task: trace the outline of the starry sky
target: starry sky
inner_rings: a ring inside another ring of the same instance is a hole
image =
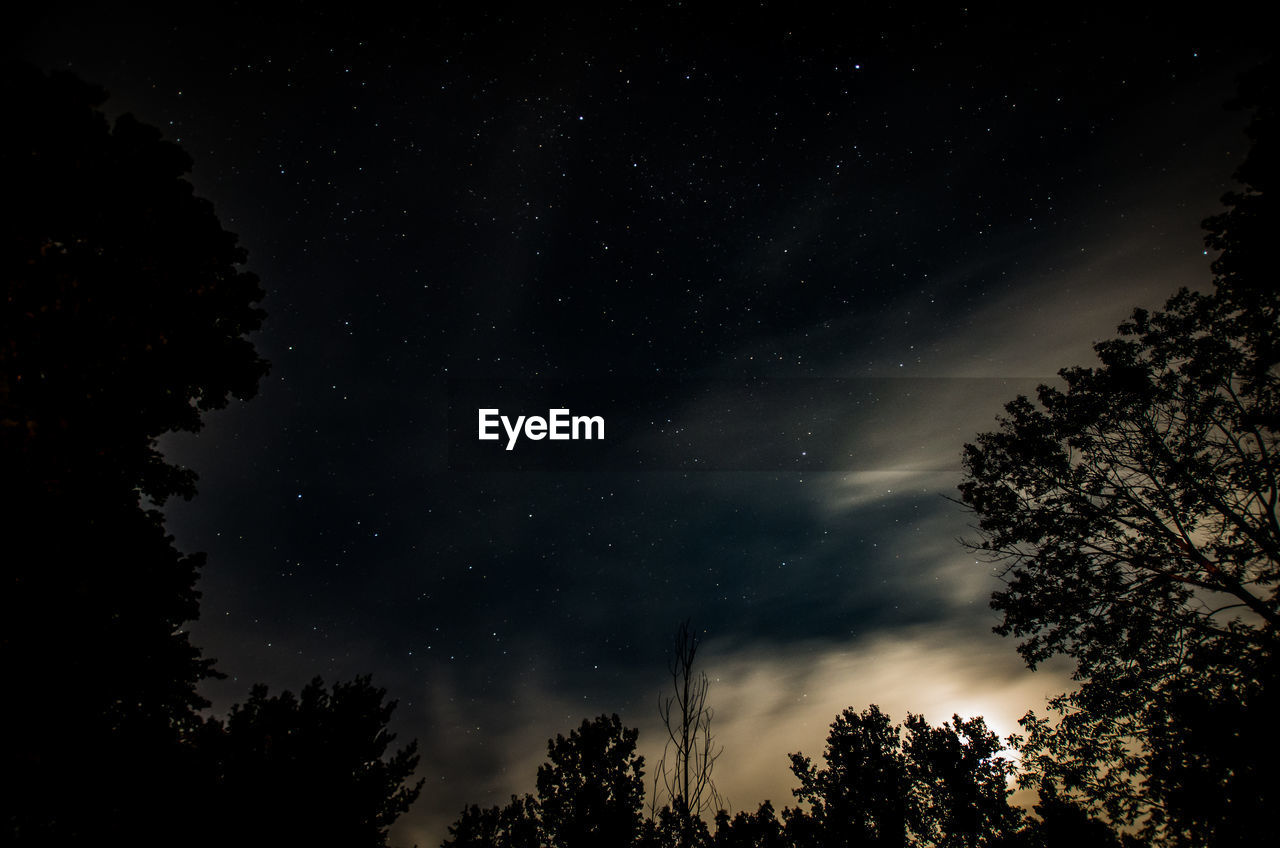
[[[208,416],[203,433],[164,439],[166,456],[200,472],[199,496],[165,511],[179,548],[208,552],[195,639],[229,676],[203,690],[222,711],[262,680],[276,689],[369,674],[399,702],[394,729],[422,745],[423,797],[395,828],[398,842],[436,845],[464,803],[494,804],[531,789],[548,738],[600,713],[619,713],[653,764],[668,642],[683,618],[707,633],[701,655],[721,745],[716,781],[734,809],[790,802],[787,752],[820,753],[827,727],[843,707],[878,703],[896,718],[983,714],[1002,733],[1068,683],[1069,666],[1024,670],[1011,642],[992,634],[994,572],[961,546],[971,519],[953,501],[963,443],[993,425],[1002,403],[1078,363],[1136,306],[1157,307],[1178,287],[1210,285],[1199,221],[1216,210],[1246,149],[1244,114],[1223,108],[1258,52],[1190,23],[1065,11],[1053,22],[957,9],[931,17],[901,7],[819,14],[763,3],[727,18],[674,5],[617,4],[597,13],[471,11],[420,5],[411,15],[364,4],[335,15],[295,2],[264,11],[227,3],[216,15],[62,6],[30,11],[5,36],[7,53],[47,69],[66,68],[109,90],[108,114],[136,113],[195,158],[191,180],[245,247],[267,293],[257,349],[273,363],[256,399]],[[551,405],[606,415],[608,444],[546,443],[478,452],[473,415],[480,396],[513,414],[544,414]]]

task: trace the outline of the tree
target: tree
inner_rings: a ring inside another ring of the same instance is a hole
[[[790,755],[792,772],[801,784],[793,793],[797,799],[809,805],[808,815],[802,818],[794,811],[789,811],[788,830],[796,836],[796,845],[817,844],[834,848],[873,846],[877,848],[895,848],[906,845],[911,799],[899,729],[877,706],[873,705],[860,714],[849,707],[831,725],[824,754],[825,767],[820,768],[800,753]],[[801,838],[803,818],[811,819],[814,842]]]
[[[1028,828],[1026,844],[1048,848],[1074,848],[1087,844],[1093,848],[1120,848],[1124,844],[1111,828],[1078,805],[1059,795],[1056,786],[1051,780],[1041,785],[1039,801],[1033,808],[1038,818]]]
[[[6,796],[3,813],[7,831],[19,842],[46,844],[138,834],[141,822],[157,823],[181,801],[172,773],[185,762],[180,742],[199,725],[197,682],[214,672],[181,628],[198,613],[195,579],[202,559],[176,551],[156,508],[172,495],[192,496],[195,475],[163,461],[155,442],[164,432],[199,429],[202,414],[253,394],[267,367],[246,337],[262,320],[257,279],[240,268],[245,253],[182,176],[192,165],[186,155],[152,128],[127,115],[110,124],[98,109],[106,93],[67,75],[5,65],[0,75],[9,120],[0,141],[0,166],[5,176],[5,222],[0,260],[5,297],[0,303],[0,532],[5,540],[5,590],[0,595],[0,662],[15,685],[2,708],[3,741],[19,785]],[[76,763],[109,764],[109,776],[89,794],[77,791],[82,774]]]
[[[451,827],[445,846],[485,845],[494,848],[617,848],[635,843],[642,833],[641,820],[644,793],[643,758],[635,753],[638,731],[624,727],[617,715],[586,720],[566,737],[559,734],[548,742],[548,761],[537,768],[537,796],[513,797],[507,807],[482,809],[472,804]]]
[[[0,433],[15,479],[54,495],[98,483],[145,495],[159,505],[172,494],[193,495],[195,473],[166,464],[156,446],[155,437],[170,431],[198,431],[203,413],[226,406],[230,397],[251,398],[267,367],[245,335],[259,328],[265,313],[252,305],[264,295],[255,276],[239,268],[247,257],[234,235],[223,230],[210,203],[196,196],[184,177],[193,163],[177,145],[162,140],[160,132],[125,114],[111,126],[98,108],[106,93],[62,72],[45,76],[31,67],[7,67],[3,87],[14,120],[0,150],[7,181],[6,245],[2,258],[6,298],[0,324],[6,343],[0,350]]]
[[[715,819],[716,829],[712,844],[716,848],[782,848],[787,844],[785,834],[770,801],[765,800],[753,815],[740,810],[731,820],[726,810],[718,811]]]
[[[707,704],[709,682],[704,672],[694,672],[694,665],[701,639],[687,620],[678,627],[668,663],[673,693],[659,700],[659,714],[667,733],[663,754],[655,772],[651,810],[655,815],[663,797],[680,823],[680,845],[693,845],[700,823],[705,833],[705,817],[719,809],[721,800],[712,778],[715,763],[722,750],[716,748],[711,730],[714,711]]]
[[[860,714],[848,708],[832,723],[821,769],[801,753],[791,754],[792,770],[801,785],[792,793],[809,807],[808,811],[790,808],[784,811],[788,837],[795,846],[904,846],[914,844],[945,846],[997,845],[1020,828],[1024,814],[1008,804],[1013,763],[1001,754],[1007,749],[979,717],[967,720],[954,715],[953,722],[934,728],[921,716],[909,715],[904,726],[896,725],[874,704]]]
[[[385,690],[374,687],[366,676],[347,683],[337,683],[328,691],[319,677],[313,680],[296,696],[288,691],[270,697],[266,686],[255,685],[247,702],[234,706],[225,722],[207,721],[196,740],[196,751],[211,791],[199,816],[206,824],[186,839],[210,845],[340,844],[347,846],[385,846],[388,827],[417,799],[424,781],[408,783],[419,761],[416,740],[387,756],[395,735],[386,729],[397,703],[384,701]]]
[[[537,789],[542,826],[546,840],[558,848],[613,848],[630,844],[639,834],[644,791],[642,757],[634,754],[639,731],[623,727],[618,715],[601,716],[590,722],[585,721],[567,737],[559,735],[548,743],[548,761],[537,770]]]
[[[1099,366],[1062,370],[1063,387],[1039,386],[1036,403],[1022,396],[1009,403],[998,429],[965,446],[961,498],[977,515],[980,540],[970,545],[1002,565],[1003,587],[991,602],[1005,616],[995,631],[1020,638],[1019,651],[1031,668],[1058,654],[1074,659],[1079,688],[1050,702],[1057,721],[1028,714],[1025,753],[1032,783],[1051,781],[1119,824],[1141,823],[1145,837],[1171,845],[1242,844],[1269,832],[1268,803],[1276,798],[1274,733],[1270,720],[1280,705],[1276,644],[1280,613],[1280,555],[1277,363],[1280,295],[1260,255],[1277,221],[1264,188],[1271,176],[1267,130],[1273,124],[1274,100],[1267,92],[1252,129],[1256,145],[1238,175],[1246,191],[1225,197],[1231,210],[1206,222],[1208,245],[1224,251],[1214,264],[1216,290],[1208,295],[1181,290],[1157,313],[1136,309],[1115,338],[1095,345]],[[1256,95],[1269,75],[1261,74],[1245,87]]]
[[[712,844],[712,838],[705,823],[702,818],[692,814],[684,805],[683,799],[678,797],[671,803],[667,804],[644,820],[640,837],[637,843],[641,848],[707,848]]]
[[[918,800],[917,839],[940,848],[969,848],[996,844],[1018,830],[1024,817],[1021,810],[1009,804],[1010,780],[1016,770],[1013,761],[1002,755],[1006,748],[997,735],[990,731],[981,717],[963,719],[957,715],[940,727],[931,727],[922,716],[909,714],[905,723],[907,738],[904,748],[907,777]]]
[[[203,557],[177,552],[157,508],[173,495],[192,497],[196,474],[165,462],[155,440],[166,432],[199,430],[204,413],[252,396],[267,367],[247,337],[263,320],[258,279],[241,268],[246,254],[183,177],[192,164],[183,151],[128,114],[110,124],[99,110],[106,93],[65,74],[5,66],[0,81],[12,120],[0,140],[0,165],[6,177],[6,217],[0,261],[6,298],[0,304],[0,530],[5,540],[6,590],[0,594],[0,660],[12,682],[0,718],[12,781],[2,808],[6,835],[12,844],[49,845],[92,841],[144,845],[224,839],[239,845],[289,841],[381,845],[387,825],[417,797],[418,787],[402,786],[417,762],[414,743],[383,760],[393,736],[384,729],[394,706],[364,678],[326,690],[318,679],[295,696],[270,697],[262,686],[224,722],[203,720],[197,682],[216,673],[182,628],[198,615],[197,573]]]
[[[449,836],[442,844],[442,848],[541,848],[537,801],[531,796],[518,797],[513,795],[508,806],[482,809],[475,805],[467,807],[458,821],[448,828]]]

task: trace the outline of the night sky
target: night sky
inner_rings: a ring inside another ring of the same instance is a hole
[[[637,728],[652,774],[668,641],[685,617],[708,635],[702,652],[722,755],[715,778],[734,809],[791,802],[787,752],[820,754],[827,727],[843,707],[878,703],[895,718],[983,714],[1001,733],[1066,685],[1069,666],[1026,671],[986,603],[998,580],[956,541],[973,533],[955,497],[962,443],[994,425],[1001,404],[1068,365],[1084,364],[1134,306],[1157,307],[1179,286],[1210,287],[1199,221],[1215,212],[1246,149],[1245,114],[1226,110],[1238,74],[1261,59],[1228,37],[1248,21],[1225,14],[1214,27],[1070,12],[1051,22],[956,11],[931,18],[905,9],[826,17],[763,3],[733,17],[624,5],[596,16],[555,13],[383,12],[361,3],[336,16],[298,5],[254,17],[232,5],[209,17],[61,7],[24,19],[7,34],[7,52],[46,69],[65,68],[109,90],[108,114],[136,113],[195,158],[191,181],[243,243],[267,293],[257,348],[273,365],[256,399],[207,416],[202,434],[165,439],[165,455],[200,472],[198,497],[165,508],[179,548],[209,553],[194,638],[230,677],[204,685],[218,712],[245,698],[252,681],[291,688],[368,673],[399,702],[394,729],[422,744],[423,797],[396,827],[397,841],[435,845],[465,803],[493,804],[530,790],[548,738],[606,712]],[[507,415],[607,411],[606,446],[544,442],[476,453],[473,398],[484,394]]]

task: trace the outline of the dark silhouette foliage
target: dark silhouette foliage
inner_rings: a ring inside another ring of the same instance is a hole
[[[537,796],[513,797],[506,807],[467,807],[450,828],[443,847],[482,846],[489,848],[571,848],[633,845],[642,848],[837,848],[932,845],[941,848],[1038,848],[1077,834],[1096,834],[1102,847],[1117,840],[1112,830],[1069,800],[1043,791],[1044,821],[1030,819],[1009,801],[1015,768],[1005,744],[977,717],[932,726],[921,716],[911,715],[899,726],[874,705],[861,713],[846,709],[832,725],[821,765],[800,754],[791,754],[792,770],[800,784],[793,792],[802,806],[785,808],[780,818],[767,800],[754,813],[718,811],[713,819],[714,833],[699,814],[668,804],[643,821],[642,760],[633,753],[638,733],[623,727],[617,716],[602,716],[548,742],[548,762],[539,768]]]
[[[1038,818],[1030,824],[1024,838],[1024,844],[1046,848],[1075,848],[1079,846],[1090,846],[1094,848],[1120,848],[1124,843],[1108,825],[1092,815],[1084,808],[1059,794],[1054,783],[1048,781],[1040,788],[1039,802],[1032,808]]]
[[[720,810],[715,817],[716,831],[711,843],[714,848],[782,848],[790,844],[786,839],[786,835],[770,801],[765,800],[753,815],[742,811],[730,818],[726,811]]]
[[[904,846],[922,844],[942,846],[985,846],[1006,844],[1022,825],[1023,813],[1008,803],[1013,763],[1001,755],[1005,747],[980,718],[961,720],[959,716],[935,729],[920,716],[909,715],[904,726],[896,725],[874,704],[860,714],[848,708],[832,723],[821,768],[802,754],[791,754],[792,770],[801,785],[792,792],[808,809],[783,810],[789,845],[834,848]]]
[[[468,806],[457,821],[448,828],[449,836],[442,845],[460,848],[539,848],[544,844],[540,839],[537,803],[530,795],[522,797],[513,796],[506,807],[481,808],[476,805]]]
[[[2,713],[3,742],[18,783],[3,803],[6,830],[22,843],[53,844],[75,838],[107,839],[125,833],[144,843],[166,830],[165,816],[184,807],[173,774],[190,759],[180,743],[198,724],[196,683],[213,672],[181,628],[198,613],[195,579],[202,559],[175,551],[155,506],[173,494],[191,496],[195,474],[165,463],[154,441],[165,432],[199,429],[202,413],[253,394],[266,366],[244,335],[258,328],[263,314],[252,305],[263,295],[254,276],[239,269],[244,253],[182,176],[191,166],[184,152],[129,115],[110,124],[98,109],[106,94],[68,75],[7,64],[0,73],[8,120],[0,144],[6,199],[0,263],[5,295],[0,304],[0,531],[5,539],[5,588],[0,601],[0,659],[11,683]],[[88,779],[95,791],[79,791]]]
[[[860,714],[848,708],[832,723],[824,756],[824,767],[819,767],[800,753],[791,754],[791,768],[800,785],[792,791],[797,799],[809,806],[808,814],[789,810],[788,827],[797,845],[852,846],[900,846],[906,844],[910,813],[909,785],[899,728],[875,705]]]
[[[559,848],[597,848],[629,844],[639,833],[644,791],[642,758],[634,753],[639,731],[623,727],[617,714],[586,721],[566,737],[559,735],[548,743],[548,761],[537,770],[537,791],[542,825],[548,841]]]
[[[624,727],[617,715],[600,716],[590,721],[586,720],[566,737],[560,734],[548,742],[548,759],[537,771],[537,797],[514,797],[504,809],[468,807],[451,827],[443,846],[489,845],[510,848],[536,845],[557,848],[609,848],[634,844],[641,836],[644,793],[643,758],[635,753],[638,731]]]
[[[1,83],[11,120],[0,140],[0,162],[6,181],[0,344],[0,522],[5,541],[5,590],[0,596],[0,655],[10,682],[3,709],[3,743],[13,779],[3,802],[4,828],[10,844],[257,845],[285,843],[383,845],[387,827],[416,798],[420,786],[405,785],[417,761],[414,744],[383,758],[394,737],[385,731],[393,706],[364,678],[326,690],[318,679],[299,693],[269,697],[261,686],[223,722],[201,719],[197,682],[216,673],[181,628],[198,615],[197,573],[203,557],[177,552],[157,508],[171,495],[193,496],[195,474],[164,462],[155,440],[166,432],[199,430],[203,413],[253,395],[266,367],[247,337],[262,321],[258,280],[239,267],[246,255],[182,176],[192,165],[182,150],[128,115],[111,124],[98,110],[106,94],[68,75],[6,66]]]
[[[711,845],[711,836],[703,818],[686,807],[682,797],[677,796],[673,802],[664,805],[643,822],[640,837],[637,844],[646,848],[688,848],[692,846],[700,847]]]
[[[920,715],[908,715],[905,725],[907,737],[904,747],[907,775],[916,797],[920,799],[918,838],[942,848],[993,844],[1017,831],[1023,819],[1023,812],[1009,803],[1009,782],[1015,771],[1013,760],[1001,755],[1007,748],[979,716],[965,720],[958,716],[939,727],[932,727]]]
[[[0,332],[6,343],[0,353],[0,428],[10,473],[52,495],[78,490],[91,483],[140,492],[158,504],[172,494],[193,495],[194,473],[167,465],[155,447],[155,437],[167,432],[199,430],[202,413],[224,407],[230,398],[251,398],[267,367],[245,335],[259,328],[265,313],[252,305],[264,295],[255,276],[238,268],[247,256],[234,235],[223,230],[209,202],[194,196],[191,184],[182,178],[193,163],[177,145],[162,140],[160,132],[125,114],[111,125],[98,109],[106,93],[63,73],[45,74],[20,65],[5,69],[4,90],[11,119],[2,150],[7,202],[3,263],[6,299]]]
[[[416,740],[387,756],[395,736],[385,729],[397,704],[384,701],[385,693],[364,677],[326,689],[318,677],[295,695],[288,691],[269,697],[266,686],[255,686],[247,703],[234,706],[225,721],[210,720],[201,730],[196,746],[212,790],[201,833],[186,841],[212,846],[286,843],[355,846],[385,846],[387,829],[416,799],[424,782],[407,785],[418,763]]]
[[[1099,366],[1061,370],[1063,387],[1040,386],[1036,402],[1021,396],[1009,404],[998,428],[965,447],[962,498],[978,516],[979,549],[1004,565],[1004,586],[991,603],[1004,614],[996,632],[1020,638],[1019,650],[1031,668],[1057,654],[1074,659],[1079,689],[1051,702],[1057,721],[1029,714],[1024,749],[1031,784],[1051,782],[1118,824],[1140,824],[1145,838],[1167,845],[1229,845],[1254,843],[1270,831],[1269,805],[1277,798],[1274,768],[1278,752],[1271,718],[1277,714],[1280,541],[1278,471],[1280,291],[1265,258],[1277,221],[1266,187],[1272,182],[1273,77],[1265,71],[1251,76],[1243,91],[1258,109],[1251,130],[1255,146],[1238,172],[1244,191],[1225,196],[1230,210],[1206,221],[1208,245],[1223,252],[1213,264],[1215,289],[1210,295],[1181,290],[1159,311],[1136,310],[1114,339],[1096,344]]]

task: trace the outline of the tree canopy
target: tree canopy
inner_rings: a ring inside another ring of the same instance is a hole
[[[643,820],[642,760],[633,753],[638,732],[623,727],[616,716],[598,718],[548,743],[548,761],[538,770],[537,795],[513,796],[505,807],[468,806],[450,828],[445,847],[526,848],[588,846],[667,848],[836,848],[930,845],[940,848],[1039,848],[1083,832],[1115,838],[1110,829],[1067,800],[1048,793],[1041,797],[1047,813],[1044,822],[1034,822],[1009,802],[1014,764],[1007,746],[977,717],[930,725],[923,716],[911,715],[899,726],[874,705],[860,713],[848,708],[832,724],[821,764],[801,754],[791,754],[792,771],[799,784],[793,792],[801,806],[785,808],[780,818],[767,799],[753,813],[716,811],[713,831],[697,811],[682,809],[680,797]]]
[[[501,846],[508,848],[549,845],[558,848],[608,848],[633,844],[641,835],[644,790],[642,757],[634,753],[639,731],[624,727],[616,714],[583,721],[578,728],[548,741],[548,759],[536,771],[537,796],[513,797],[505,808],[469,806],[451,827],[445,846]]]
[[[1277,222],[1264,187],[1271,178],[1269,135],[1275,103],[1259,73],[1243,89],[1260,106],[1251,131],[1256,145],[1237,174],[1245,189],[1225,196],[1229,211],[1206,221],[1207,244],[1223,252],[1213,264],[1215,289],[1207,294],[1179,290],[1160,311],[1135,310],[1116,338],[1095,345],[1099,365],[1063,369],[1061,386],[1041,386],[1035,401],[1022,396],[1009,403],[998,427],[965,447],[961,496],[978,517],[978,549],[1003,565],[1004,586],[991,603],[1004,617],[996,632],[1020,638],[1019,651],[1031,667],[1059,654],[1074,659],[1079,689],[1052,702],[1057,722],[1029,714],[1026,754],[1034,778],[1059,781],[1067,794],[1086,799],[1119,823],[1141,823],[1146,837],[1171,844],[1237,844],[1265,832],[1275,752],[1268,720],[1277,705],[1276,625],[1280,625],[1280,527],[1276,514],[1280,457],[1278,380],[1280,293],[1260,255],[1265,236]]]
[[[999,737],[987,729],[982,718],[963,719],[958,716],[939,727],[930,726],[923,716],[909,714],[904,725],[897,725],[874,704],[860,713],[848,708],[832,723],[821,767],[801,754],[791,754],[792,770],[801,785],[792,792],[807,808],[784,810],[788,837],[795,846],[864,846],[882,848],[912,845],[959,846],[996,845],[1019,831],[1024,814],[1008,802],[1011,791],[1008,783],[1015,767]]]
[[[196,577],[203,558],[177,552],[155,507],[172,495],[192,496],[195,474],[165,462],[155,442],[165,432],[199,429],[203,413],[253,394],[267,367],[246,335],[260,326],[262,288],[243,268],[244,252],[184,177],[192,161],[157,130],[127,115],[110,123],[100,110],[106,93],[67,74],[5,64],[0,75],[9,120],[0,141],[0,167],[6,178],[5,226],[0,261],[5,296],[0,305],[0,450],[5,474],[0,490],[0,527],[6,540],[5,587],[0,603],[0,659],[15,686],[3,709],[4,742],[21,779],[4,807],[10,832],[39,844],[86,836],[105,837],[178,806],[172,773],[185,759],[178,743],[199,724],[197,682],[214,672],[182,628],[198,615]],[[95,793],[75,792],[87,763],[109,764],[109,776]]]
[[[230,398],[251,398],[267,368],[246,335],[259,328],[265,313],[254,305],[264,295],[256,277],[242,268],[247,253],[220,224],[210,202],[198,197],[185,177],[193,161],[156,129],[126,114],[111,124],[99,109],[107,93],[66,73],[43,74],[32,67],[6,67],[3,86],[11,121],[0,147],[7,188],[6,243],[2,258],[6,300],[0,321],[0,438],[17,471],[51,494],[86,485],[90,479],[140,492],[159,503],[172,494],[192,495],[195,475],[165,463],[154,440],[166,432],[199,430],[202,413],[225,406]]]
[[[0,141],[7,191],[5,241],[0,256],[6,297],[0,307],[0,449],[5,469],[0,508],[6,546],[6,590],[0,597],[1,659],[13,686],[4,699],[4,742],[14,780],[2,806],[6,834],[14,844],[48,845],[90,840],[134,844],[385,844],[387,828],[416,798],[422,785],[407,783],[417,763],[416,742],[389,754],[388,722],[395,705],[365,677],[327,689],[318,678],[300,692],[270,696],[261,685],[223,721],[203,718],[197,682],[216,673],[182,628],[198,615],[197,571],[203,559],[178,552],[157,508],[171,495],[193,496],[195,474],[165,461],[155,439],[166,432],[199,430],[203,413],[252,396],[267,367],[247,337],[262,321],[258,280],[241,267],[246,254],[184,178],[192,161],[157,131],[126,114],[111,124],[99,110],[106,93],[71,76],[10,65],[0,77],[12,121]]]
[[[202,727],[195,746],[203,781],[210,786],[200,839],[206,845],[303,843],[354,846],[383,846],[389,826],[417,799],[424,781],[408,784],[419,760],[416,741],[387,755],[395,736],[386,729],[397,703],[385,701],[385,690],[374,687],[368,677],[327,687],[316,677],[297,696],[288,691],[270,697],[266,686],[255,685],[247,702],[234,706],[225,721],[211,720]]]
[[[639,832],[644,791],[642,757],[634,753],[639,731],[624,727],[617,715],[602,716],[592,721],[585,721],[567,737],[559,735],[548,743],[548,761],[539,767],[536,781],[542,826],[550,841],[561,848],[593,848],[628,844]]]

